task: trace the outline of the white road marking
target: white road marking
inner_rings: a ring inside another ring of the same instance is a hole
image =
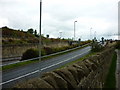
[[[79,56],[85,53],[86,53],[85,51],[84,53],[76,55],[76,56],[69,58],[63,61],[57,63],[49,66],[41,69],[41,71],[54,66],[60,64],[64,62],[69,61],[69,60]],[[90,51],[90,48],[89,50],[86,52]]]
[[[74,48],[63,51],[55,53],[48,55],[43,56],[40,58],[42,58],[55,55],[59,54],[73,50],[78,48],[83,47],[87,45],[90,45],[88,44]],[[4,66],[8,65],[15,64],[22,62],[31,61],[32,60],[39,59],[39,57],[36,58],[28,59],[27,60],[19,61],[11,63],[5,64],[0,65],[1,67]]]
[[[36,70],[36,71],[23,75],[13,79],[6,81],[7,82],[0,83],[0,85],[5,84],[18,79],[22,78],[35,73],[39,72],[39,70]]]
[[[16,80],[27,76],[33,74],[37,73],[38,71],[39,73],[39,70],[35,70],[37,71],[31,72],[30,73],[17,77],[18,78],[11,79],[7,81],[0,83],[0,85],[2,85]],[[81,55],[88,52],[89,50],[90,52],[90,48],[88,51],[81,54],[79,54],[77,55],[67,59],[63,61],[57,63],[49,66],[41,69],[41,71],[45,70],[46,69],[54,66],[60,64],[64,62],[69,61],[69,60]]]

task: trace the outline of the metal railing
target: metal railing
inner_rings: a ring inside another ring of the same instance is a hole
[[[91,44],[89,43],[90,44],[86,44],[82,46],[79,46],[75,48],[70,49],[63,51],[55,53],[48,55],[47,55],[40,57],[43,58],[56,55],[60,54],[74,50],[79,48],[82,47],[89,45]],[[41,58],[39,57],[35,57],[37,58],[26,59],[28,60],[19,61],[15,62],[2,65],[0,65],[1,66],[5,66],[13,64],[15,64],[23,62],[35,60]]]

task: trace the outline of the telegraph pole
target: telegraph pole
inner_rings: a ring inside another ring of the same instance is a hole
[[[39,63],[41,60],[41,50],[42,46],[41,41],[41,23],[42,19],[41,21],[42,17],[41,19],[42,13],[42,0],[40,0],[40,19],[39,32]],[[41,67],[38,68],[40,69],[39,72],[41,72]]]

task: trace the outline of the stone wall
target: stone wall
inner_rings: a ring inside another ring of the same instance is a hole
[[[23,44],[21,45],[3,45],[2,48],[2,58],[16,57],[22,56],[22,55],[27,49],[34,48],[38,48],[39,46],[38,45],[40,44]],[[59,43],[57,42],[53,42],[55,43],[44,44],[44,46],[55,47],[67,46],[69,44],[64,42]]]
[[[114,48],[110,47],[112,48],[107,49],[102,52],[92,56],[82,61],[77,62],[62,69],[51,71],[53,72],[48,72],[46,73],[40,78],[31,79],[31,80],[21,83],[15,86],[17,88],[53,88],[53,90],[56,88],[61,89],[59,88],[63,88],[67,90],[72,88],[72,90],[76,89],[89,88],[103,88],[110,65],[112,60],[112,56],[114,51]]]

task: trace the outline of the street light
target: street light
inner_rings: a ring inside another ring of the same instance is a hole
[[[94,39],[96,39],[96,30],[94,33]]]
[[[42,17],[41,19],[42,13],[42,0],[40,0],[40,19],[39,32],[39,63],[41,60],[41,46],[42,48],[41,39],[41,25]],[[41,66],[39,71],[40,73],[41,71]]]
[[[78,21],[74,21],[74,41],[75,39],[75,23]]]
[[[60,33],[60,40],[62,37],[62,32],[58,32]]]
[[[90,41],[91,39],[92,34],[91,36],[91,34],[92,26],[90,29]]]

